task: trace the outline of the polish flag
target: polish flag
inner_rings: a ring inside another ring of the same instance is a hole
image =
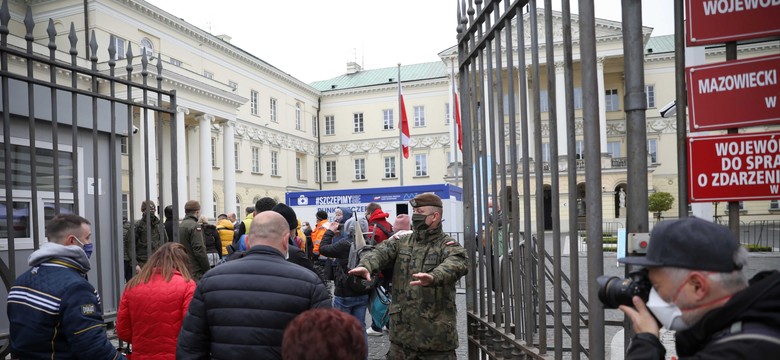
[[[404,158],[408,158],[409,154],[410,134],[407,115],[406,113],[404,100],[402,92],[399,89],[399,93],[400,113],[401,113],[400,120],[401,138],[401,142],[403,153]]]
[[[454,107],[453,109],[456,126],[456,130],[457,142],[458,146],[461,151],[463,150],[462,137],[462,130],[460,112],[459,99],[458,92],[454,90],[453,94],[454,98]]]

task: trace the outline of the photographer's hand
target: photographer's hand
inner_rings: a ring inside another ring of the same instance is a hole
[[[624,305],[619,306],[619,309],[627,315],[633,324],[633,328],[636,333],[644,333],[642,332],[650,333],[659,338],[659,331],[660,331],[658,323],[654,316],[650,313],[642,299],[638,296],[634,296],[632,299],[635,308]]]

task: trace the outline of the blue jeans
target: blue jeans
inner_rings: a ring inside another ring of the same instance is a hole
[[[348,297],[333,296],[333,307],[337,309],[352,315],[357,318],[363,329],[364,340],[366,344],[366,349],[368,349],[367,335],[365,331],[366,327],[365,319],[369,296],[370,295],[360,295],[362,296]]]

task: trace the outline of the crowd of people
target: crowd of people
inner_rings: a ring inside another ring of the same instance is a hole
[[[368,350],[367,336],[389,335],[391,346],[388,359],[434,358],[454,359],[456,346],[454,283],[468,271],[466,252],[459,243],[442,232],[442,202],[435,194],[421,194],[410,201],[414,215],[400,214],[391,225],[388,216],[376,202],[367,206],[365,214],[355,214],[351,208],[339,207],[331,219],[325,211],[316,212],[316,222],[302,221],[291,207],[267,197],[261,199],[239,220],[234,213],[220,214],[213,225],[201,213],[199,201],[186,201],[176,237],[172,206],[164,208],[165,222],[157,216],[155,202],[146,200],[141,205],[142,217],[133,223],[124,220],[123,229],[125,287],[121,297],[115,325],[117,337],[129,345],[117,350],[108,339],[100,296],[87,279],[93,247],[90,221],[73,213],[56,215],[46,226],[47,241],[29,257],[30,269],[19,277],[9,293],[10,347],[13,358],[156,359],[258,358],[269,359],[367,359]],[[365,322],[372,289],[357,292],[345,286],[344,279],[380,277],[377,284],[392,293],[393,302],[388,325]],[[352,269],[348,263],[357,236],[374,248]]]
[[[443,203],[435,194],[420,194],[410,201],[412,215],[400,214],[391,225],[380,205],[372,202],[364,214],[355,214],[351,208],[338,208],[332,219],[323,211],[316,213],[316,225],[299,219],[293,208],[265,197],[257,202],[239,222],[232,213],[219,216],[216,224],[209,224],[202,216],[198,201],[186,201],[176,237],[170,235],[174,228],[168,207],[164,223],[155,214],[156,206],[151,200],[141,203],[142,219],[124,226],[126,284],[116,316],[116,335],[131,347],[118,349],[108,339],[100,296],[87,278],[95,248],[90,220],[74,214],[57,214],[46,225],[47,240],[28,258],[29,269],[17,278],[8,295],[9,341],[13,359],[250,359],[367,359],[369,336],[383,336],[387,332],[390,345],[386,359],[456,359],[455,351],[459,344],[456,322],[455,284],[469,269],[466,250],[442,230]],[[621,262],[645,267],[652,287],[648,301],[635,295],[632,306],[619,306],[631,321],[635,332],[626,355],[628,359],[664,359],[665,351],[659,340],[660,327],[676,331],[677,354],[685,358],[757,358],[780,351],[780,271],[763,272],[748,281],[742,272],[747,260],[746,253],[727,227],[694,218],[660,222],[652,232],[646,257],[622,257]],[[392,303],[384,311],[371,305],[375,289],[386,288]],[[372,324],[365,323],[368,308],[389,313],[387,325],[372,315]],[[357,243],[371,244],[366,256],[355,258]],[[355,288],[353,279],[363,279],[376,287]]]

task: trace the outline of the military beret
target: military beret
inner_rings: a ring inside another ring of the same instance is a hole
[[[408,202],[415,208],[425,206],[433,206],[443,208],[442,200],[436,195],[431,193],[423,193],[425,194],[420,194],[416,196]]]

